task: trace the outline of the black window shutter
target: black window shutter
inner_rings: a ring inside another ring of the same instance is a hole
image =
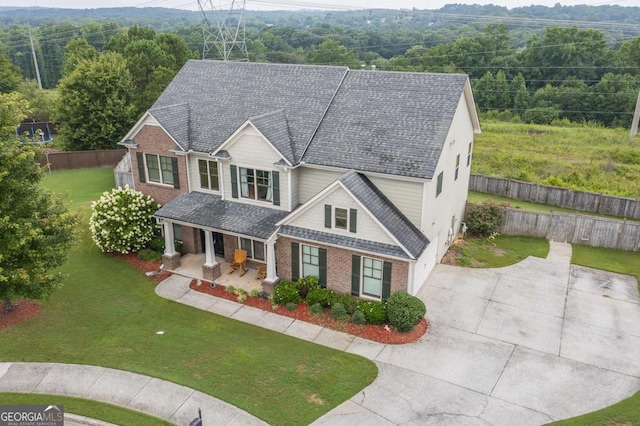
[[[360,296],[360,271],[361,257],[357,255],[352,255],[352,277],[351,290],[351,294],[355,296]]]
[[[326,288],[327,284],[327,253],[326,249],[319,248],[319,275],[318,279],[320,284],[322,288]]]
[[[392,262],[384,262],[383,267],[382,295],[382,300],[386,300],[390,297],[391,283],[391,278]]]
[[[357,225],[357,209],[350,209],[350,218],[349,231],[352,233],[356,233]]]
[[[280,185],[279,172],[275,171],[271,171],[273,182],[272,186],[273,190],[273,205],[279,206],[280,204]]]
[[[137,152],[136,154],[138,171],[139,175],[139,180],[142,184],[146,182],[145,173],[145,169],[143,155],[141,152]]]
[[[178,163],[177,158],[173,157],[171,159],[172,172],[173,176],[173,181],[174,181],[173,185],[175,189],[179,189],[180,187],[179,176],[178,167]]]
[[[332,226],[332,206],[330,205],[325,204],[324,209],[325,207],[325,215],[324,213],[325,219],[325,228],[331,228]]]
[[[238,198],[238,192],[237,171],[237,167],[234,165],[230,165],[231,182],[231,186],[232,198]]]
[[[291,272],[291,280],[295,282],[300,277],[299,266],[299,243],[291,242],[291,259],[292,263]]]

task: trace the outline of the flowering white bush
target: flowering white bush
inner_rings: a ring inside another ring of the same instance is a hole
[[[126,186],[125,188],[117,188],[109,192],[104,192],[100,199],[92,203],[92,214],[90,218],[90,228],[94,242],[104,252],[114,252],[127,253],[131,251],[135,252],[143,248],[153,235],[155,227],[152,216],[159,207],[152,198]]]

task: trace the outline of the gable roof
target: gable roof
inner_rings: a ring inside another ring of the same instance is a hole
[[[380,245],[386,247],[384,253],[398,256],[398,251],[404,254],[404,258],[417,259],[430,242],[365,175],[354,171],[350,171],[327,187],[278,223],[281,227],[281,232],[293,236],[301,236],[298,227],[289,225],[293,219],[303,214],[314,205],[318,204],[338,187],[343,188],[381,227],[399,245],[391,252],[388,247],[394,247],[387,244]],[[369,247],[371,242],[365,242],[350,236],[345,236],[305,230],[304,235],[313,235],[323,238],[319,242],[327,242],[328,237],[332,241],[342,241],[343,245],[355,247],[353,242]]]
[[[186,102],[190,105],[190,139],[188,149],[201,152],[213,152],[250,118],[280,110],[284,110],[289,126],[293,156],[298,159],[316,129],[348,68],[344,67],[310,66],[283,64],[249,63],[204,60],[189,60],[163,92],[151,108],[152,113],[161,108],[171,107]]]
[[[217,151],[247,120],[262,133],[291,165],[302,163],[425,179],[432,179],[458,104],[463,95],[475,132],[480,131],[468,77],[461,74],[441,74],[351,70],[345,67],[189,60],[167,87],[149,111],[179,144],[182,149],[209,153]]]
[[[428,179],[432,178],[467,79],[467,75],[421,73],[366,71],[359,70],[348,73],[302,160],[307,163],[395,175],[418,177]]]
[[[429,241],[397,208],[365,175],[352,171],[342,176],[339,180],[347,191],[351,193],[356,200],[368,210],[371,215],[376,218],[379,222],[399,243],[412,257],[417,259],[429,243]]]
[[[288,123],[285,114],[283,110],[273,112],[250,118],[250,122],[258,131],[264,135],[267,139],[284,158],[288,161],[290,165],[297,163],[296,158],[294,157]]]

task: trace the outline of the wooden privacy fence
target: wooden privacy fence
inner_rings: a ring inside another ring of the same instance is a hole
[[[126,151],[126,153],[119,162],[114,169],[114,175],[116,187],[121,187],[123,188],[128,185],[131,188],[135,188],[134,184],[133,175],[131,167],[131,160],[130,153]]]
[[[50,153],[40,158],[40,165],[46,166],[48,160],[50,167],[50,171],[86,168],[107,167],[115,167],[123,157],[127,151],[126,149],[120,149],[116,150],[75,151],[71,152]]]
[[[488,193],[505,197],[556,206],[560,207],[612,216],[640,219],[640,200],[636,199],[582,191],[561,187],[557,187],[525,182],[503,178],[472,174],[470,180],[469,189],[477,192]]]
[[[502,233],[508,235],[520,235],[540,237],[557,241],[564,241],[572,243],[634,251],[640,251],[640,222],[612,219],[578,214],[560,213],[553,212],[549,213],[534,212],[512,208],[508,208],[505,223],[502,229]]]

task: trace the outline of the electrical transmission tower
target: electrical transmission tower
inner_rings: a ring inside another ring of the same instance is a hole
[[[203,36],[204,42],[203,46],[202,59],[206,59],[215,47],[215,52],[210,55],[217,59],[221,59],[225,61],[249,61],[245,36],[245,12],[246,0],[229,0],[228,9],[225,5],[213,0],[198,0],[198,4],[203,15]]]

